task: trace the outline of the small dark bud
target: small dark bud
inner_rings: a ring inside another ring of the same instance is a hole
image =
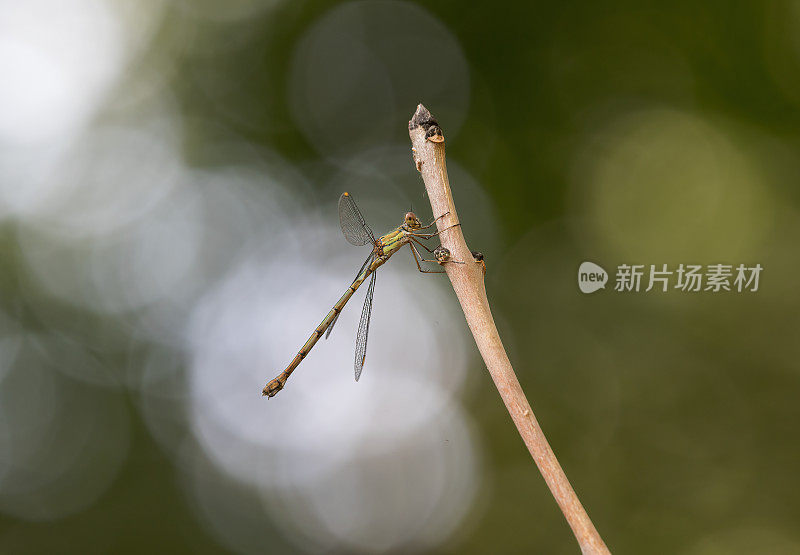
[[[426,139],[436,143],[440,143],[444,141],[443,133],[436,120],[429,111],[421,104],[419,104],[415,113],[409,123],[409,130],[413,130],[417,128],[421,128],[425,130],[425,135]]]

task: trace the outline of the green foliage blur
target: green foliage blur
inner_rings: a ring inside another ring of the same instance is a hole
[[[454,37],[467,76],[457,97],[424,69],[441,48],[436,25],[408,41],[404,65],[387,69],[395,94],[386,95],[384,81],[365,70],[342,76],[349,64],[298,67],[306,34],[346,1],[281,2],[242,19],[198,17],[182,3],[165,6],[159,23],[118,87],[131,90],[152,79],[161,85],[139,93],[167,98],[180,116],[180,152],[189,166],[205,170],[238,162],[255,153],[276,153],[306,176],[311,189],[296,192],[298,201],[328,218],[337,193],[332,179],[353,155],[382,143],[408,149],[406,122],[421,101],[437,116],[445,135],[453,190],[469,246],[486,255],[488,294],[503,340],[540,424],[595,525],[614,553],[800,553],[798,460],[800,295],[797,286],[800,194],[800,7],[795,3],[671,2],[470,3],[446,1],[412,3]],[[55,521],[34,521],[0,514],[0,551],[11,553],[214,553],[227,551],[192,514],[172,463],[138,417],[136,395],[98,388],[90,399],[122,395],[130,409],[131,443],[120,473],[95,503]],[[577,545],[516,432],[475,349],[462,398],[482,450],[478,493],[463,522],[435,553],[577,553]],[[68,320],[78,341],[95,342],[101,335],[118,348],[98,350],[99,365],[126,369],[154,345],[128,336],[123,322],[51,301],[28,281],[13,221],[0,227],[2,308],[29,329],[40,331]],[[611,288],[584,296],[576,285],[577,266],[588,259],[612,273],[619,264],[760,264],[764,267],[758,292],[616,292]],[[400,186],[427,215],[422,184],[409,158]],[[290,553],[297,549],[276,527],[263,532],[263,552]],[[459,175],[476,183],[482,194],[460,196]],[[335,128],[314,128],[314,111],[326,98],[331,103],[318,109]],[[100,118],[112,121],[124,109],[112,100]],[[382,40],[366,31],[359,39],[370,48]],[[360,182],[361,194],[381,197],[382,191]],[[28,308],[31,302],[46,306],[49,320]],[[346,99],[354,93],[367,100],[356,110]],[[380,64],[390,64],[394,56],[376,51]],[[84,393],[76,390],[71,402],[81,403]],[[464,326],[460,319],[439,325]]]

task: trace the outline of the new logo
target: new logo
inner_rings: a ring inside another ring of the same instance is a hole
[[[578,270],[578,284],[581,291],[586,294],[592,293],[604,287],[608,280],[608,274],[603,268],[596,264],[586,261],[581,264]]]

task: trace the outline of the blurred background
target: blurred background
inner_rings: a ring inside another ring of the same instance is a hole
[[[364,291],[357,292],[328,342],[320,342],[277,398],[261,398],[263,384],[282,370],[347,286],[367,252],[349,245],[340,234],[335,204],[342,191],[351,191],[376,233],[389,231],[411,207],[426,221],[431,211],[411,158],[406,124],[419,101],[433,111],[445,133],[451,182],[468,244],[486,255],[488,296],[515,370],[562,465],[608,546],[617,553],[800,553],[800,444],[796,427],[800,414],[800,295],[798,291],[800,220],[800,3],[673,2],[659,7],[639,2],[511,3],[486,7],[459,2],[231,0],[31,0],[0,5],[0,553],[172,552],[217,553],[577,553],[577,545],[510,420],[472,342],[446,277],[418,274],[410,254],[400,253],[378,273],[367,365],[358,385],[352,379],[353,344]],[[757,293],[579,293],[575,271],[587,259],[612,272],[620,264],[762,264]]]

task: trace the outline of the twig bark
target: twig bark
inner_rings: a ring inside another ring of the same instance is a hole
[[[475,261],[464,239],[451,192],[446,168],[444,138],[440,127],[429,111],[421,103],[409,123],[409,130],[415,164],[423,179],[437,223],[442,245],[450,251],[453,260],[468,262],[464,264],[444,264],[446,270],[484,362],[521,436],[573,532],[584,554],[610,553],[575,493],[543,433],[519,383],[502,344],[491,313],[485,291],[482,263]]]

